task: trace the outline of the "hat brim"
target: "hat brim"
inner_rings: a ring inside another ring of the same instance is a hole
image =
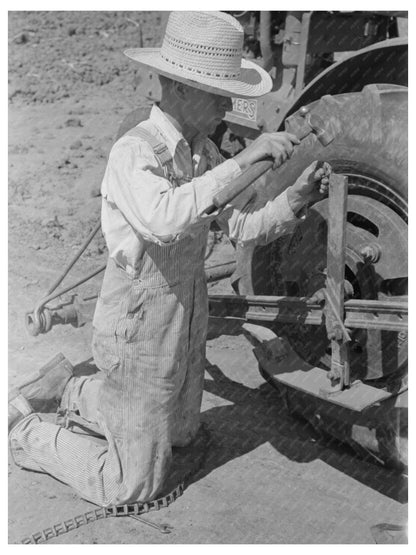
[[[241,72],[238,79],[226,79],[212,78],[201,75],[195,75],[180,68],[173,67],[160,56],[160,48],[134,48],[125,50],[124,54],[133,60],[152,69],[156,73],[205,91],[228,97],[238,97],[249,98],[258,97],[267,94],[272,88],[272,79],[268,73],[255,63],[243,58],[241,65]]]

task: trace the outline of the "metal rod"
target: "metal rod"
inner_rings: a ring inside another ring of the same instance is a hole
[[[209,295],[210,316],[219,318],[236,319],[247,321],[256,321],[290,323],[314,325],[324,325],[325,321],[323,307],[316,303],[309,303],[307,298],[276,296]],[[406,301],[399,300],[385,301],[350,299],[344,303],[345,319],[344,324],[347,328],[374,329],[382,329],[399,332],[407,330],[408,316],[408,305]]]
[[[325,304],[326,324],[328,336],[331,340],[331,369],[327,376],[331,379],[332,386],[339,390],[350,386],[349,352],[348,343],[350,338],[343,324],[344,316],[344,289],[345,267],[346,224],[348,189],[348,182],[346,176],[331,174],[329,182],[328,211],[327,265],[327,274],[325,294],[327,302]]]
[[[205,271],[207,282],[208,283],[221,280],[232,275],[236,268],[236,261],[231,261],[226,263],[212,266],[205,268]]]
[[[263,67],[265,71],[270,71],[273,66],[273,53],[271,47],[270,39],[271,35],[271,11],[260,11],[260,42],[261,52],[263,60]]]
[[[98,222],[89,235],[85,240],[77,252],[59,276],[48,289],[46,293],[45,292],[45,297],[49,296],[60,284],[86,249],[91,242],[95,235],[101,227],[101,222]]]
[[[106,268],[107,264],[104,264],[96,269],[92,272],[85,276],[81,278],[77,281],[63,288],[56,292],[52,293],[40,301],[38,306],[42,306],[42,307],[52,300],[56,298],[81,285],[90,279],[91,279],[97,275],[101,272]]]

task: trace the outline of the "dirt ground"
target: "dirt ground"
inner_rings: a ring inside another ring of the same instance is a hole
[[[32,338],[25,329],[24,315],[44,293],[99,219],[100,203],[99,188],[107,156],[121,122],[132,109],[149,104],[144,95],[140,72],[121,52],[128,46],[138,46],[140,29],[144,47],[160,44],[162,16],[157,12],[9,12],[9,386],[15,385],[61,350],[75,366],[90,359],[91,325],[78,329],[58,325],[49,334]],[[356,457],[347,448],[326,443],[301,421],[286,415],[278,394],[261,378],[250,346],[242,335],[230,336],[226,331],[208,342],[208,361],[203,404],[203,420],[209,435],[209,444],[179,456],[179,464],[207,452],[184,495],[167,509],[143,517],[152,523],[168,523],[173,529],[169,535],[129,518],[100,520],[55,539],[49,543],[103,544],[212,543],[259,543],[263,544],[376,543],[370,527],[382,523],[404,524],[407,520],[407,479]],[[73,494],[68,487],[45,475],[20,470],[9,461],[9,543],[19,543],[24,537],[91,509],[92,505]],[[72,281],[105,262],[107,252],[101,235],[95,239],[69,277]],[[216,243],[208,265],[232,259],[233,251],[226,239],[212,235]],[[78,291],[85,297],[98,291],[100,275]],[[215,291],[231,292],[229,282],[212,287]]]

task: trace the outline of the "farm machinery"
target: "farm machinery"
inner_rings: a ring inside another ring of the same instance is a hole
[[[231,276],[235,295],[210,295],[210,318],[241,323],[241,330],[252,341],[262,376],[279,391],[281,400],[289,411],[307,420],[316,430],[346,443],[386,465],[403,470],[407,465],[407,274],[407,41],[399,36],[399,23],[406,12],[229,12],[239,19],[245,30],[245,54],[263,66],[273,76],[273,91],[259,100],[233,99],[233,108],[213,136],[226,158],[232,156],[263,131],[289,130],[303,139],[291,159],[275,172],[273,195],[285,190],[313,160],[329,163],[332,168],[328,197],[311,205],[292,233],[264,246],[235,246],[236,262],[214,269],[208,276],[209,282]],[[84,301],[75,297],[69,302],[56,304],[62,295],[105,268],[70,286],[59,289],[60,283],[99,228],[98,224],[75,258],[27,316],[27,329],[34,335],[47,332],[56,324],[82,325],[91,318],[95,300]],[[157,102],[160,91],[157,79],[151,74],[143,75],[141,86],[148,98]],[[119,136],[147,116],[147,111],[139,110],[128,116],[120,128]],[[247,181],[251,183],[256,176],[253,172]]]

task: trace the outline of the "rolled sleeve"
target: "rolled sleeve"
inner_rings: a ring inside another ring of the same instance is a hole
[[[215,195],[228,187],[232,181],[240,176],[242,172],[239,165],[234,160],[230,159],[221,163],[207,172],[202,176],[193,180],[197,185],[195,186],[199,187],[199,180],[204,179],[209,179],[209,181],[202,192],[200,202],[201,209],[200,214],[201,217],[206,218],[205,214],[205,210],[213,204],[213,200]]]
[[[257,245],[266,244],[276,239],[281,236],[291,233],[302,218],[298,218],[294,213],[289,204],[286,191],[283,192],[273,199],[268,199],[259,187],[249,200],[245,197],[240,200],[246,204],[239,206],[235,204],[231,207],[218,218],[218,222],[225,230],[231,239],[241,245],[253,244]]]

